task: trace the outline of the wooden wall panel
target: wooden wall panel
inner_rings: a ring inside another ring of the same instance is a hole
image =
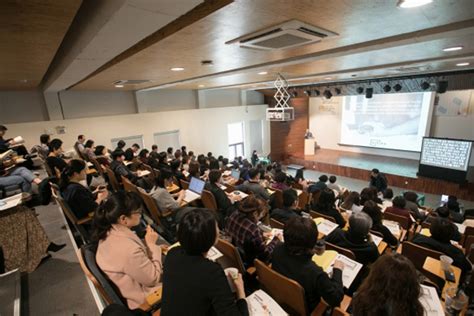
[[[284,160],[291,156],[304,157],[304,137],[306,130],[309,126],[309,98],[293,98],[290,102],[291,106],[293,106],[295,111],[295,118],[293,121],[283,122],[271,122],[270,126],[271,130],[271,155],[272,160]],[[275,100],[269,96],[264,99],[269,106],[274,106]]]

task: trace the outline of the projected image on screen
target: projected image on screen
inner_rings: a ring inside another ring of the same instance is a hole
[[[432,92],[422,93],[380,94],[374,95],[372,99],[367,99],[364,95],[344,97],[343,104],[341,126],[341,144],[380,148],[413,151],[421,151],[422,138],[427,135],[428,125],[428,119],[432,109]]]
[[[421,152],[420,164],[456,170],[465,171],[469,168],[468,167],[471,151],[472,142],[468,141],[452,140],[448,139],[426,138],[423,141],[422,154]]]

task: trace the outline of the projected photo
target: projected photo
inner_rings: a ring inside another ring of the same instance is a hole
[[[367,99],[364,95],[344,97],[343,104],[341,126],[341,143],[351,145],[365,146],[372,147],[413,151],[420,151],[421,147],[422,137],[426,135],[427,129],[428,117],[431,112],[432,102],[431,93],[405,93],[403,94],[394,94],[374,95],[372,99]]]

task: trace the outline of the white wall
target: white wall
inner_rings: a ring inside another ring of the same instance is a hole
[[[161,90],[139,91],[136,92],[136,101],[139,113],[169,111],[179,110],[194,109],[198,108],[197,93],[195,90],[182,90],[165,89]]]
[[[33,90],[29,91],[0,91],[0,124],[16,123],[23,122],[48,120],[48,115],[44,99],[42,93],[38,90]]]
[[[212,108],[226,106],[238,106],[243,104],[241,98],[241,93],[240,89],[219,89],[215,90],[198,90],[199,102],[199,108]]]
[[[321,112],[318,109],[322,98],[310,98],[309,115],[309,127],[321,148],[378,155],[419,160],[420,153],[370,148],[361,147],[343,146],[337,144],[340,140],[341,120],[341,110],[342,102],[339,102],[343,97],[334,97],[330,100],[333,101],[335,113]],[[433,114],[430,132],[430,136],[435,137],[444,137],[474,140],[474,97],[471,96],[469,109],[467,116],[437,116]],[[474,167],[474,154],[471,156],[470,165]],[[456,94],[456,90],[445,93]]]
[[[134,135],[143,135],[145,147],[151,148],[154,133],[179,129],[181,143],[197,153],[206,153],[210,151],[217,155],[227,156],[228,152],[227,135],[227,124],[241,121],[245,121],[246,147],[250,142],[250,136],[249,121],[258,119],[265,120],[266,105],[246,106],[187,110],[153,113],[112,116],[82,119],[75,119],[16,124],[8,124],[8,135],[13,136],[21,135],[25,140],[28,149],[39,142],[39,135],[48,130],[55,130],[55,126],[65,126],[67,134],[59,135],[52,135],[52,139],[58,137],[64,141],[63,150],[71,149],[78,135],[85,134],[87,138],[91,138],[95,140],[96,145],[103,144],[110,147],[110,140],[115,137]],[[270,124],[265,121],[264,136],[264,152],[268,154],[270,150]],[[250,149],[246,148],[246,154],[250,154]]]
[[[105,116],[136,113],[137,111],[134,94],[132,91],[62,91],[59,95],[65,119],[82,118],[88,117]]]

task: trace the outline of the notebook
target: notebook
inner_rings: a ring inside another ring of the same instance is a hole
[[[430,316],[444,316],[445,314],[439,298],[435,288],[426,286],[421,284],[421,290],[422,294],[420,298],[420,302],[425,310],[425,315]]]
[[[314,221],[316,224],[318,228],[318,231],[326,236],[328,235],[335,230],[338,226],[338,224],[336,223],[334,223],[326,219],[322,218],[315,218]]]
[[[257,290],[246,298],[247,303],[250,316],[273,315],[277,316],[284,315],[288,315],[278,304],[275,300],[262,290]]]
[[[315,263],[321,267],[324,271],[330,275],[332,275],[333,265],[335,260],[343,261],[344,267],[342,275],[343,287],[349,288],[355,279],[357,275],[362,268],[362,264],[359,263],[347,257],[332,250],[327,250],[320,256],[315,254],[312,259]]]
[[[7,210],[16,206],[21,202],[22,198],[22,193],[20,193],[0,200],[0,211]]]
[[[188,203],[200,198],[201,195],[204,188],[205,182],[197,178],[193,177],[192,177],[188,188],[185,192],[185,194],[184,201]]]
[[[379,247],[379,245],[382,241],[384,239],[374,234],[370,233],[371,236],[373,241],[377,247],[378,245]]]

